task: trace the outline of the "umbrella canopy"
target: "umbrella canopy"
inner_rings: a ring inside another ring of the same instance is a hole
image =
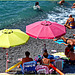
[[[20,30],[18,29],[3,29],[5,30],[0,30],[0,47],[2,47],[6,48],[12,47],[26,43],[29,39],[29,36]],[[8,50],[7,48],[6,56],[6,71],[8,67]]]
[[[37,22],[36,22],[27,26],[26,27],[26,33],[30,36],[34,38],[45,39],[52,39],[57,38],[65,34],[66,33],[66,29],[65,26],[59,24],[55,22],[45,21],[39,21]]]
[[[18,29],[3,29],[5,30],[0,30],[0,47],[2,47],[7,48],[12,47],[23,44],[27,42],[29,38],[29,36],[20,30]]]

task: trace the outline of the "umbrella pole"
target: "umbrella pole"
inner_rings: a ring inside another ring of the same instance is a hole
[[[8,68],[8,50],[7,48],[6,55],[6,71]]]

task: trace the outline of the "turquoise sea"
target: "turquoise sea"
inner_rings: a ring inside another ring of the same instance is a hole
[[[75,8],[71,8],[73,4],[74,2],[75,4],[75,1],[66,1],[63,6],[62,4],[61,6],[57,4],[57,1],[39,1],[39,4],[41,8],[43,11],[43,12],[36,10],[33,9],[33,5],[34,6],[36,1],[0,1],[0,30],[5,28],[9,28],[13,29],[13,28],[15,29],[16,28],[20,29],[25,32],[25,28],[27,24],[28,25],[37,21],[46,20],[56,22],[60,24],[64,25],[64,24],[68,18],[68,15],[72,14],[75,19]]]

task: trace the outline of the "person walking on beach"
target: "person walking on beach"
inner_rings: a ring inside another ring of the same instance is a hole
[[[75,46],[75,39],[72,39],[66,38],[62,36],[62,37],[54,39],[52,40],[54,41],[58,41],[56,40],[61,39],[66,43],[61,43],[64,44],[66,47],[68,45]]]
[[[75,28],[74,19],[73,17],[72,19],[72,15],[69,15],[69,17],[64,25],[66,27],[70,29],[74,29]]]

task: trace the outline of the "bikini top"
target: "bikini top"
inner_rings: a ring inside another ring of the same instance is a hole
[[[69,22],[69,24],[74,22],[75,21],[70,21],[69,19],[67,20],[71,22]]]
[[[49,65],[50,64],[50,60],[49,58],[49,63],[48,64],[44,64],[43,61],[42,59],[42,65]]]

